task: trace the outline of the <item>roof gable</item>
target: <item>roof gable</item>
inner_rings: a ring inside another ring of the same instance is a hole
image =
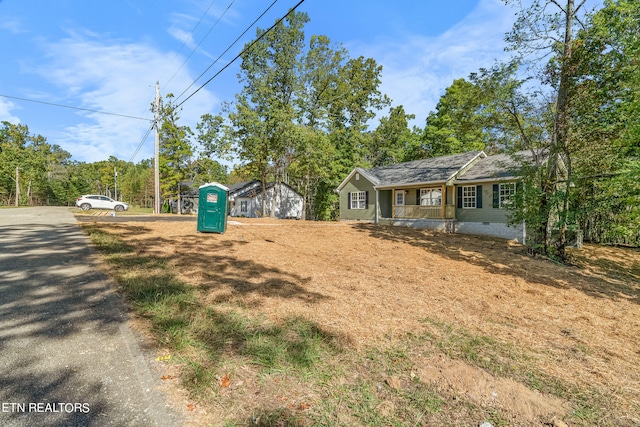
[[[532,151],[520,151],[512,154],[499,154],[485,157],[474,163],[455,180],[459,182],[502,180],[517,179],[519,176],[519,169],[523,161],[535,162]]]
[[[226,191],[229,191],[229,188],[224,185],[217,182],[208,182],[210,183],[205,183],[199,186],[198,188],[201,189],[207,187],[217,187],[222,189]]]
[[[229,187],[229,196],[234,197],[240,194],[260,186],[260,180],[250,180],[252,181],[247,181],[234,184]]]
[[[356,167],[349,174],[341,183],[335,190],[337,192],[341,191],[344,187],[353,177],[357,173],[358,173],[370,182],[375,186],[379,184],[378,179],[374,176],[371,175],[367,169]]]
[[[252,198],[258,195],[262,192],[262,186],[260,180],[251,180],[253,181],[242,182],[234,185],[230,187],[229,194],[231,199],[238,197],[245,198]],[[277,183],[278,186],[283,186],[301,197],[303,196],[295,190],[290,186],[283,182]],[[270,182],[266,184],[265,189],[268,190],[276,186],[276,182]]]
[[[468,152],[440,157],[430,158],[369,169],[367,173],[373,176],[378,182],[375,186],[384,187],[425,183],[444,183],[450,180],[472,163],[478,159],[487,156],[481,151]]]

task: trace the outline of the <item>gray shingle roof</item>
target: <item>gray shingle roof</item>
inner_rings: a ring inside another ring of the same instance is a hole
[[[376,186],[388,186],[412,184],[432,182],[445,182],[449,180],[473,159],[483,154],[481,151],[469,152],[446,156],[419,160],[397,164],[378,167],[370,169],[359,169],[358,171],[368,179]]]
[[[523,160],[528,160],[533,161],[532,154],[530,151],[522,151],[512,154],[499,154],[486,157],[480,159],[471,166],[465,173],[458,177],[456,181],[461,182],[465,182],[487,180],[496,179],[500,180],[517,178],[519,166]]]
[[[249,181],[237,183],[228,187],[229,189],[229,196],[232,197],[251,189],[252,189],[260,184],[260,181],[256,180],[251,180],[253,181]]]
[[[235,184],[229,187],[229,197],[232,198],[239,197],[243,198],[247,197],[251,198],[254,197],[262,192],[262,186],[260,180],[253,180],[251,181],[243,182]],[[268,182],[265,187],[266,191],[275,186],[275,182]],[[281,182],[280,185],[287,186],[291,191],[300,194],[290,186],[283,182]]]

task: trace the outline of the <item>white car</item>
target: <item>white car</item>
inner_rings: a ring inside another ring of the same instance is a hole
[[[128,210],[129,206],[128,204],[114,200],[108,197],[100,195],[84,195],[76,199],[76,206],[85,211],[92,209],[108,209],[120,212]]]

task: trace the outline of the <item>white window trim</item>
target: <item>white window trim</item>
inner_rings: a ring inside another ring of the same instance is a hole
[[[435,207],[442,206],[442,190],[438,188],[422,188],[419,190],[420,196],[420,206],[427,207]],[[438,196],[434,197],[434,192],[438,192]],[[434,203],[435,200],[436,202],[439,198],[440,202],[438,203]],[[427,201],[427,203],[423,203],[423,201]]]
[[[404,206],[405,204],[406,198],[405,191],[403,190],[396,190],[395,195],[395,205],[398,206]],[[399,203],[398,195],[399,196],[401,196],[401,203]]]
[[[474,186],[462,186],[462,209],[476,209],[477,192],[477,188],[474,184]]]
[[[499,202],[499,208],[503,208],[509,206],[512,202],[511,198],[515,195],[516,191],[516,183],[499,183],[499,197],[498,195]]]
[[[356,209],[363,210],[367,208],[366,205],[366,191],[356,191],[358,192],[353,192],[349,193],[350,195],[350,209]]]
[[[245,214],[248,213],[249,209],[249,204],[247,200],[243,200],[241,201],[240,202],[240,212],[241,214]],[[243,209],[243,207],[244,205],[245,209]]]

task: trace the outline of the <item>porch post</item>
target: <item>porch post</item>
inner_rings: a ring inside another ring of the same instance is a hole
[[[446,184],[442,184],[441,197],[441,204],[442,206],[441,219],[444,220],[446,219]]]
[[[379,222],[379,192],[377,188],[375,191],[375,224],[378,224]]]
[[[392,218],[395,218],[395,207],[396,195],[396,190],[394,189],[392,189]]]

